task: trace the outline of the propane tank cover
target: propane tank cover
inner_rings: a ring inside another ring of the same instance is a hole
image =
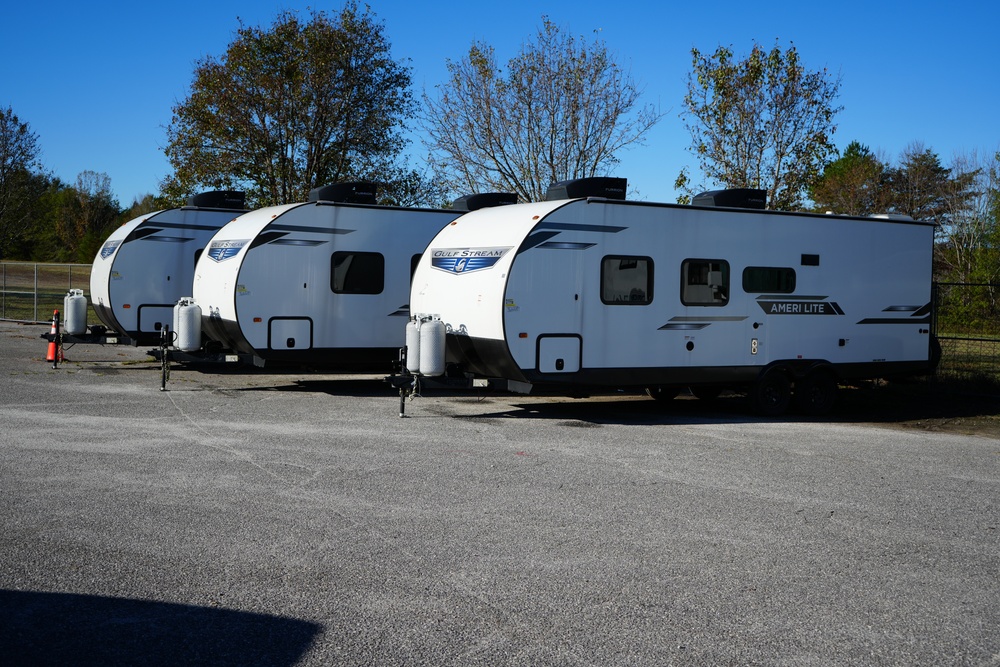
[[[433,319],[422,322],[419,328],[420,332],[420,346],[419,370],[421,375],[431,377],[444,375],[445,369],[445,340],[446,326],[439,320]]]
[[[173,326],[176,338],[174,346],[184,352],[192,352],[201,349],[201,322],[202,312],[200,307],[194,302],[193,297],[184,297],[178,301],[174,308]]]
[[[63,326],[64,333],[71,335],[80,335],[86,333],[87,323],[87,301],[82,289],[71,289],[64,298],[64,310],[65,318]]]

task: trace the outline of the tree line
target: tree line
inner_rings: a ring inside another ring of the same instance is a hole
[[[9,108],[0,109],[0,258],[10,260],[90,263],[106,237],[121,223],[158,208],[153,195],[147,195],[124,210],[112,193],[110,179],[106,174],[89,171],[81,172],[73,183],[67,183],[47,172],[39,161],[39,137]]]
[[[515,192],[522,202],[542,199],[550,182],[612,173],[623,150],[644,144],[648,132],[667,114],[642,100],[642,89],[600,39],[571,36],[545,16],[536,32],[508,62],[500,63],[491,44],[476,40],[460,58],[447,62],[448,79],[416,99],[407,61],[394,59],[384,26],[369,8],[351,0],[337,13],[284,11],[266,28],[242,25],[222,56],[207,56],[195,64],[189,94],[171,109],[165,152],[172,170],[159,189],[125,208],[114,198],[108,175],[87,171],[68,184],[46,172],[40,161],[40,140],[10,107],[0,110],[0,258],[90,262],[106,236],[121,223],[153,210],[183,204],[190,194],[211,189],[244,190],[250,208],[305,200],[311,188],[355,179],[379,183],[379,203],[407,206],[446,206],[455,196],[484,191]],[[754,43],[749,53],[739,58],[729,46],[705,53],[695,47],[681,110],[695,164],[682,170],[675,181],[679,204],[706,189],[745,187],[767,190],[769,208],[857,215],[892,213],[938,221],[934,276],[943,281],[1000,283],[1000,190],[997,183],[1000,154],[957,156],[946,166],[934,151],[914,142],[894,161],[856,140],[840,153],[834,145],[840,80],[825,70],[808,70],[793,43],[784,48],[777,42],[770,48]],[[406,132],[420,130],[428,157],[422,166],[408,164]]]

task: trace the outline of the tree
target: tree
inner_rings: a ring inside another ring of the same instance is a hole
[[[13,248],[21,242],[33,224],[33,214],[36,203],[47,187],[48,179],[40,171],[38,138],[26,122],[22,122],[14,113],[12,108],[0,109],[0,257],[7,257]]]
[[[854,140],[847,147],[843,155],[826,166],[822,174],[809,189],[809,195],[818,211],[849,215],[869,215],[888,212],[891,205],[891,194],[888,186],[889,166],[866,146]]]
[[[994,335],[1000,330],[1000,207],[1000,152],[985,159],[973,152],[956,156],[947,172],[949,177],[941,180],[937,207],[939,239],[935,246],[935,278],[939,283],[937,293],[940,305],[938,319],[939,330]]]
[[[631,77],[614,59],[601,39],[587,43],[565,34],[545,16],[533,42],[526,43],[506,65],[506,75],[499,65],[493,48],[484,42],[474,42],[467,55],[456,62],[448,61],[449,81],[437,87],[437,97],[424,93],[424,115],[421,120],[433,166],[452,196],[485,191],[515,192],[522,201],[541,201],[552,182],[607,173],[618,163],[617,153],[629,146],[641,143],[645,134],[663,115],[651,106],[637,107],[640,91]]]
[[[409,168],[404,160],[398,165],[393,165],[386,168],[380,181],[377,198],[380,204],[389,206],[412,207],[443,207],[449,205],[447,189],[426,173],[415,169]]]
[[[918,153],[910,163],[913,171],[935,173],[934,188],[938,195],[921,197],[908,192],[911,199],[931,200],[935,206],[926,206],[930,215],[939,222],[940,240],[936,247],[939,279],[953,282],[1000,283],[1000,225],[998,221],[998,198],[1000,194],[1000,152],[986,159],[974,153],[955,156],[950,169],[944,169],[933,163],[934,154]]]
[[[956,211],[963,209],[973,195],[972,187],[978,175],[975,170],[969,171],[956,170],[943,166],[938,155],[917,141],[906,148],[900,156],[900,165],[890,171],[889,180],[895,212],[911,216],[916,219],[935,220],[944,228],[948,225],[949,217]]]
[[[701,171],[707,179],[726,187],[766,189],[769,209],[794,210],[802,207],[807,189],[836,150],[831,137],[837,129],[833,119],[842,108],[833,106],[839,90],[840,78],[832,78],[826,70],[806,71],[793,44],[783,52],[777,44],[769,51],[755,43],[748,57],[735,61],[732,49],[720,46],[711,56],[692,48],[693,70],[689,73],[682,117],[692,137],[691,149],[698,159]],[[691,194],[689,177],[685,169],[678,178],[677,185]]]
[[[119,218],[120,208],[112,193],[110,179],[106,174],[89,171],[84,171],[78,175],[75,186],[61,189],[53,198],[55,213],[54,231],[58,246],[54,257],[60,261],[92,262],[101,244],[112,230]]]
[[[367,8],[363,11],[351,0],[334,19],[312,9],[308,22],[300,21],[295,13],[284,11],[268,30],[242,26],[221,61],[208,56],[197,64],[189,97],[174,107],[165,152],[175,171],[162,188],[177,200],[204,189],[238,189],[247,192],[248,204],[254,207],[304,200],[310,189],[339,181],[370,178],[392,165],[406,143],[400,129],[403,120],[413,115],[409,68],[390,58],[390,47],[382,24],[376,22]]]
[[[151,194],[147,193],[140,198],[136,197],[129,208],[123,210],[119,217],[120,225],[139,217],[170,207],[169,204],[162,202]]]

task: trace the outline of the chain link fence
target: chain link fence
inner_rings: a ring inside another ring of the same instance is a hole
[[[941,359],[937,372],[938,379],[955,380],[971,384],[981,384],[1000,389],[1000,284],[990,283],[935,283],[934,288],[934,319],[933,330],[941,346]]]
[[[49,323],[55,310],[63,311],[63,300],[70,289],[81,289],[89,296],[91,264],[46,264],[27,262],[0,262],[0,319],[36,323]],[[99,322],[95,313],[88,305],[88,323]]]

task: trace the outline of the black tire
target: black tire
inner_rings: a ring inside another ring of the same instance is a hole
[[[796,410],[803,415],[812,416],[819,416],[827,414],[832,410],[836,400],[838,385],[836,379],[827,371],[815,371],[795,383],[794,402]]]
[[[764,374],[751,388],[749,396],[754,410],[760,415],[770,417],[778,416],[785,413],[791,401],[791,383],[784,373],[773,370]]]
[[[657,386],[655,387],[647,387],[645,391],[648,396],[660,402],[672,401],[679,394],[679,388],[670,386]]]

